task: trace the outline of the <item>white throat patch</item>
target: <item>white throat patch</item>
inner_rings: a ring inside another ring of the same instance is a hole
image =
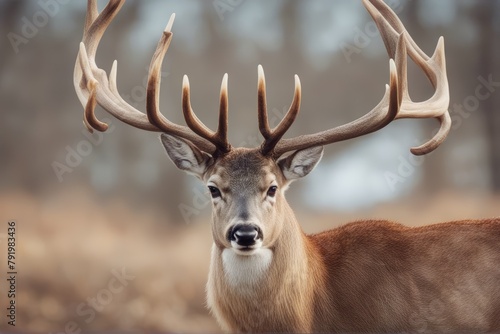
[[[260,282],[266,275],[273,258],[273,253],[270,249],[262,248],[258,249],[252,256],[238,255],[233,249],[229,248],[222,251],[222,260],[225,277],[228,283],[236,292],[240,291],[244,293],[248,293],[252,291],[254,286]]]

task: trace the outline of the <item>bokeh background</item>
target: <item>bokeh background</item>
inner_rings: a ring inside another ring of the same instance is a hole
[[[55,333],[76,331],[143,330],[166,332],[217,332],[221,331],[205,307],[204,294],[211,245],[210,224],[210,202],[202,184],[178,171],[165,155],[157,134],[138,131],[98,111],[100,118],[108,118],[113,129],[101,135],[88,136],[82,125],[83,110],[76,97],[72,84],[73,69],[84,22],[86,1],[0,0],[0,216],[1,278],[6,271],[5,241],[8,219],[18,222],[18,259],[17,330]],[[301,77],[303,92],[302,112],[287,136],[310,133],[350,121],[368,112],[381,98],[388,79],[388,60],[382,43],[360,1],[211,0],[149,1],[128,1],[103,38],[97,57],[99,67],[109,70],[114,59],[118,59],[118,84],[123,98],[144,111],[147,66],[170,13],[175,12],[174,38],[163,67],[162,111],[171,120],[183,124],[180,105],[182,74],[190,75],[193,107],[200,118],[212,128],[216,125],[220,80],[225,72],[229,72],[230,140],[236,146],[254,146],[260,143],[256,113],[257,64],[265,66],[271,121],[275,124],[291,103],[294,73]],[[430,156],[416,159],[409,154],[409,147],[425,142],[437,128],[434,120],[398,120],[377,133],[327,147],[323,161],[311,175],[293,185],[287,194],[305,230],[312,233],[366,217],[391,219],[412,226],[457,219],[500,216],[500,85],[485,87],[482,81],[500,82],[500,0],[395,0],[389,1],[421,48],[431,55],[439,36],[445,36],[451,96],[452,131],[444,144]],[[412,63],[409,75],[410,91],[415,100],[427,99],[434,92],[422,74]],[[109,285],[124,270],[128,278],[117,291]],[[12,331],[2,315],[0,328]],[[7,297],[1,292],[0,305],[4,309]],[[0,292],[6,289],[4,278],[0,279]],[[98,1],[101,9],[107,1]]]

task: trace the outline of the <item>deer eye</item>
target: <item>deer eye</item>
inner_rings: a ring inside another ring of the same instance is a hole
[[[213,198],[217,198],[221,197],[221,194],[219,189],[213,186],[208,186],[210,193],[212,197]]]
[[[267,194],[267,196],[271,197],[275,197],[277,189],[277,186],[272,186],[268,189]]]

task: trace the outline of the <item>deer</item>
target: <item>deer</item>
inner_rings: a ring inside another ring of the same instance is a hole
[[[117,61],[113,62],[109,75],[97,66],[95,56],[103,34],[123,5],[124,0],[111,0],[99,14],[95,0],[88,0],[84,31],[75,66],[74,83],[77,95],[84,108],[83,122],[89,131],[106,131],[108,125],[97,118],[95,111],[97,105],[117,119],[138,129],[161,133],[160,138],[168,156],[177,168],[195,176],[205,184],[212,198],[212,232],[213,242],[207,286],[207,305],[224,331],[231,332],[420,332],[500,331],[500,219],[467,220],[412,227],[389,221],[371,220],[352,222],[318,234],[305,235],[285,197],[285,192],[292,182],[309,174],[322,158],[323,146],[373,133],[400,118],[436,118],[441,125],[431,140],[410,150],[415,156],[433,152],[444,141],[450,130],[449,93],[443,36],[439,40],[433,55],[429,56],[420,49],[392,9],[381,0],[361,0],[377,25],[389,56],[389,83],[379,104],[365,115],[351,122],[316,133],[290,138],[282,138],[298,116],[301,102],[301,83],[296,74],[294,95],[290,108],[278,125],[271,129],[268,121],[265,78],[262,66],[258,66],[257,104],[259,129],[264,142],[256,148],[232,147],[228,140],[228,73],[222,78],[217,131],[209,130],[196,115],[191,105],[189,79],[184,75],[182,86],[182,111],[187,126],[173,123],[160,112],[159,103],[162,63],[171,42],[174,13],[170,18],[152,58],[147,83],[146,113],[134,108],[121,97],[117,87]],[[429,100],[414,102],[408,93],[407,66],[408,57],[422,70],[435,90]]]

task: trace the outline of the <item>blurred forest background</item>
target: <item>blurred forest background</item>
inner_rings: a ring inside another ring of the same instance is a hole
[[[39,0],[0,0],[0,222],[0,246],[4,248],[7,219],[18,221],[18,316],[16,330],[68,332],[76,330],[140,330],[196,332],[219,332],[219,328],[204,306],[204,285],[207,276],[210,244],[210,204],[204,186],[176,169],[163,152],[157,134],[131,129],[99,110],[99,117],[109,119],[113,129],[101,135],[87,135],[82,124],[83,109],[77,100],[72,81],[74,65],[84,23],[86,1]],[[314,132],[350,121],[368,112],[382,97],[389,72],[388,57],[371,20],[360,1],[211,0],[149,1],[128,1],[105,34],[98,52],[98,65],[109,72],[113,59],[118,59],[118,85],[124,99],[144,111],[147,70],[154,48],[171,13],[175,11],[174,37],[163,68],[161,111],[175,123],[183,123],[180,103],[182,74],[190,75],[193,109],[208,126],[215,128],[220,81],[224,73],[229,72],[230,140],[235,146],[254,146],[260,143],[256,113],[257,64],[262,64],[266,72],[269,108],[274,125],[287,109],[293,95],[293,74],[300,75],[303,91],[302,111],[288,136]],[[307,232],[315,232],[366,217],[396,220],[408,225],[423,225],[446,220],[500,216],[500,0],[394,0],[389,1],[421,48],[431,55],[440,35],[445,37],[453,127],[448,139],[437,151],[424,158],[412,158],[408,148],[425,142],[437,128],[434,120],[399,120],[373,135],[329,146],[317,170],[289,190],[288,197]],[[434,92],[421,72],[413,63],[409,71],[410,91],[414,100],[425,100]],[[110,293],[109,282],[123,269],[131,277],[117,293]],[[6,272],[5,255],[0,255],[1,272]],[[3,292],[0,299],[2,309],[7,303]],[[5,291],[5,279],[1,280],[0,291]],[[0,329],[10,329],[2,319]],[[107,1],[99,1],[101,9]]]

